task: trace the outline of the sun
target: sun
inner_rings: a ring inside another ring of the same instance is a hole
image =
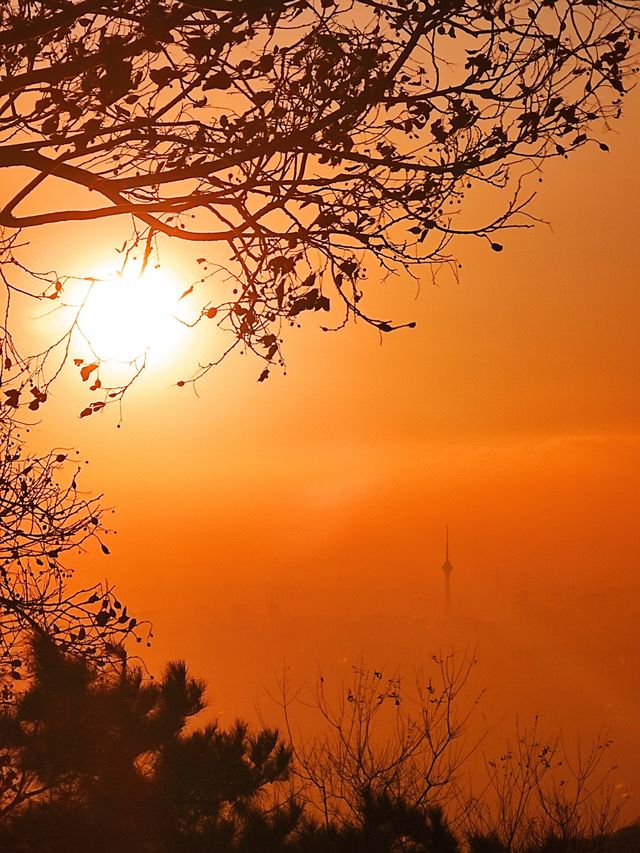
[[[127,270],[92,280],[79,312],[77,328],[94,357],[102,361],[130,364],[143,359],[149,364],[162,363],[172,357],[180,346],[185,328],[176,315],[180,289],[177,282],[161,269],[148,268],[141,275],[139,270]]]

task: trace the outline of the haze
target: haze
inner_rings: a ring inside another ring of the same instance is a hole
[[[611,154],[591,149],[547,168],[532,212],[552,224],[504,235],[505,251],[496,256],[481,242],[456,246],[463,265],[459,285],[444,272],[434,288],[425,274],[418,300],[412,282],[380,284],[372,300],[385,299],[395,320],[417,320],[418,328],[380,338],[360,325],[334,336],[315,331],[313,316],[286,339],[287,373],[256,384],[256,364],[239,357],[205,379],[200,397],[174,384],[181,368],[152,371],[127,398],[120,430],[115,413],[79,421],[81,399],[76,376],[58,390],[34,442],[76,444],[91,462],[84,486],[106,493],[106,503],[117,508],[109,561],[93,553],[81,561],[84,575],[113,579],[129,605],[156,625],[150,663],[183,656],[210,684],[211,713],[224,720],[272,714],[269,697],[286,667],[298,683],[313,680],[319,668],[337,678],[362,656],[376,666],[417,665],[438,648],[478,647],[477,686],[489,688],[482,708],[491,725],[541,715],[545,728],[587,740],[602,728],[612,733],[622,796],[635,788],[626,818],[638,814],[640,752],[637,627],[640,615],[638,484],[640,448],[637,227],[640,180],[637,167],[640,103],[637,94],[628,100],[625,119],[608,138]],[[451,619],[444,623],[442,565],[446,524],[450,531],[453,571]],[[52,248],[61,229],[46,232]]]

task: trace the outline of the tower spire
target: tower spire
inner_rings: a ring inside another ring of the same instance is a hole
[[[442,566],[442,570],[445,576],[444,597],[445,611],[445,615],[449,617],[450,607],[450,575],[453,570],[453,566],[449,558],[449,541],[448,524],[446,527],[445,550],[445,560]]]

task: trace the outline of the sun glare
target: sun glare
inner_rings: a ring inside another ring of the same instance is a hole
[[[95,280],[92,284],[80,313],[78,327],[93,354],[101,360],[128,363],[146,356],[148,363],[157,364],[165,361],[175,353],[180,344],[184,327],[175,316],[179,294],[177,284],[160,269],[147,269],[141,276],[137,270],[109,276]]]

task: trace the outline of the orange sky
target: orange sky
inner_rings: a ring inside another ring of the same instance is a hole
[[[640,813],[639,651],[637,634],[640,615],[638,476],[640,469],[638,232],[640,100],[636,93],[628,99],[626,118],[607,139],[611,154],[592,149],[548,166],[532,211],[552,224],[503,235],[504,252],[496,256],[480,241],[458,244],[464,267],[459,285],[444,272],[436,288],[426,274],[418,301],[412,283],[371,284],[395,320],[418,320],[417,329],[384,337],[360,325],[333,336],[316,331],[312,315],[285,341],[288,373],[257,384],[258,364],[239,357],[206,378],[198,396],[169,384],[182,377],[167,367],[145,377],[127,398],[122,429],[116,429],[116,412],[79,421],[76,415],[86,401],[76,377],[62,380],[34,440],[78,445],[91,461],[85,481],[117,509],[110,561],[92,553],[79,566],[89,579],[109,574],[132,609],[152,619],[157,632],[151,662],[182,655],[209,682],[212,707],[226,721],[237,714],[254,717],[256,700],[274,687],[286,661],[300,680],[311,678],[318,668],[341,672],[363,654],[374,664],[418,663],[449,640],[458,648],[478,642],[480,666],[476,681],[489,687],[483,710],[492,722],[542,714],[547,728],[585,736],[608,726],[616,743],[622,781],[637,788],[628,815]],[[442,633],[442,563],[445,524],[451,530],[454,616],[448,638]],[[63,227],[31,236],[62,262],[80,250]],[[81,245],[112,249],[100,228],[87,228]]]

